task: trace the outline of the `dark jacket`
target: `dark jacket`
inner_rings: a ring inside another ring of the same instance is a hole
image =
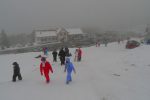
[[[68,58],[69,54],[69,49],[67,48],[65,48],[65,56],[67,56]]]
[[[55,58],[57,55],[57,51],[53,51],[52,54]]]
[[[65,57],[65,53],[63,49],[62,48],[59,52],[59,56],[61,57]]]
[[[14,68],[14,75],[20,74],[20,68],[17,62],[14,62],[13,65],[14,65],[13,70]]]

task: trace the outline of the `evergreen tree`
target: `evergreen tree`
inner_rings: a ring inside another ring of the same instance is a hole
[[[9,47],[9,43],[8,39],[7,34],[6,34],[4,29],[2,29],[1,33],[0,37],[1,35],[0,40],[0,44],[2,49],[4,49],[6,46],[8,48]]]

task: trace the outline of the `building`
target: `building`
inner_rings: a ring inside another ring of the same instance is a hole
[[[79,29],[72,29],[56,28],[52,28],[54,29],[44,30],[38,30],[34,31],[35,33],[35,43],[38,44],[54,43],[57,42],[64,42],[71,41],[69,42],[73,41],[72,42],[78,41],[82,41],[86,39],[87,39],[88,35],[82,32],[82,30],[78,28]]]
[[[57,31],[57,38],[59,42],[67,42],[68,40],[68,31],[67,33],[66,29],[62,28],[58,28]]]
[[[85,33],[84,34],[80,28],[76,28],[78,29],[66,29],[66,30],[68,33],[68,40],[71,41],[82,41],[86,39],[88,35]]]
[[[40,44],[48,43],[57,42],[57,35],[56,30],[51,30],[53,29],[49,30],[36,30],[35,33],[35,43]]]
[[[66,39],[67,38],[64,39],[64,37],[68,37],[65,35],[67,35],[65,31],[62,30],[64,29],[58,28],[52,28],[54,29],[42,30],[36,30],[34,31],[35,35],[35,43],[37,44],[41,44],[52,43],[59,42],[64,40],[65,41]]]

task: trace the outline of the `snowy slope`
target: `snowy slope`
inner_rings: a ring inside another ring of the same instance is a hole
[[[150,85],[149,87],[150,81],[149,77],[150,75],[150,46],[143,45],[141,47],[130,50],[125,49],[123,44],[112,43],[107,45],[108,47],[101,45],[101,47],[93,47],[83,48],[83,57],[82,62],[73,62],[75,66],[77,73],[73,75],[73,82],[67,86],[65,83],[66,73],[64,73],[64,66],[60,66],[60,62],[54,63],[52,61],[52,56],[50,51],[48,59],[51,63],[54,70],[54,74],[51,74],[51,80],[50,84],[46,84],[44,77],[40,76],[39,68],[40,60],[33,58],[38,55],[42,52],[34,53],[13,54],[9,55],[0,55],[0,96],[1,100],[48,100],[46,99],[53,100],[150,100]],[[23,77],[23,81],[18,81],[15,83],[11,82],[12,74],[12,65],[13,61],[17,61],[21,68],[21,72]],[[74,48],[71,51],[73,55]]]

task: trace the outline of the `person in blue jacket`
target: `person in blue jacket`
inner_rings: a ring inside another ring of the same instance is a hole
[[[66,72],[67,71],[66,84],[70,84],[68,83],[72,81],[72,79],[71,74],[73,70],[75,74],[76,72],[74,66],[70,60],[70,58],[66,58],[65,68],[64,72]]]
[[[45,51],[45,55],[48,56],[48,48],[46,46]]]

